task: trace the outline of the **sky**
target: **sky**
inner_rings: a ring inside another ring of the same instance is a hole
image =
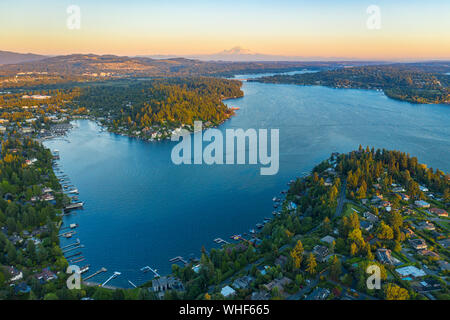
[[[276,55],[323,58],[379,59],[384,60],[409,60],[450,59],[450,1],[446,0],[349,1],[342,1],[234,0],[219,1],[211,0],[128,0],[124,1],[110,0],[42,0],[38,1],[2,0],[0,4],[0,50],[55,55],[59,54],[86,53],[128,55],[182,55],[209,54],[240,46],[256,53]],[[68,20],[74,26],[73,13],[66,12],[70,5],[76,5],[80,10],[80,29],[68,28]],[[367,11],[370,5],[376,5],[379,11]]]

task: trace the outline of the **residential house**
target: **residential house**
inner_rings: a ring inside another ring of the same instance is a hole
[[[223,287],[221,291],[221,293],[225,298],[233,296],[237,293],[236,292],[234,289],[227,285],[228,286]]]
[[[317,287],[312,293],[307,296],[305,300],[324,300],[330,295],[330,291],[328,289]]]
[[[244,276],[242,277],[237,279],[233,282],[232,286],[236,289],[246,289],[250,288],[250,285],[254,278],[250,276]]]
[[[394,265],[391,254],[391,250],[383,248],[377,250],[376,255],[377,258],[381,263],[386,264]]]
[[[447,211],[439,208],[432,208],[428,210],[430,211],[430,212],[437,215],[441,217],[448,217],[448,215]]]
[[[407,201],[411,200],[409,199],[411,198],[407,195],[403,193],[400,194],[400,195],[402,199],[402,200]]]
[[[446,261],[442,260],[438,260],[440,261],[437,261],[438,265],[442,272],[443,271],[449,271],[450,269],[450,264]]]
[[[373,223],[375,223],[379,220],[377,216],[376,215],[371,213],[367,211],[363,213],[363,217],[365,218],[369,221]]]
[[[422,208],[429,208],[430,206],[430,204],[422,200],[417,200],[414,202],[417,207]]]
[[[316,258],[319,262],[323,262],[326,261],[326,257],[327,257],[329,253],[329,249],[327,247],[320,245],[316,245],[313,249],[313,253],[316,257]]]
[[[295,210],[297,209],[297,205],[293,202],[291,201],[288,206],[288,210]]]
[[[361,221],[360,222],[360,227],[365,230],[368,231],[370,231],[373,227],[372,223],[371,223],[368,221],[363,220]]]
[[[269,300],[270,298],[270,293],[269,293],[265,291],[260,291],[258,292],[253,292],[250,299],[253,300]]]
[[[335,239],[334,237],[328,235],[324,237],[321,240],[321,241],[331,245]]]
[[[419,250],[427,249],[427,245],[425,241],[426,240],[424,240],[420,238],[416,238],[418,239],[413,239],[409,240],[410,245],[411,245],[414,249]]]
[[[169,290],[180,290],[180,291],[184,289],[182,282],[178,279],[174,277],[169,277],[165,276],[152,280],[152,287],[154,292],[157,292],[162,293]]]
[[[23,278],[23,273],[17,269],[13,266],[8,266],[10,267],[6,267],[8,274],[9,272],[10,277],[10,281],[12,282],[17,281]]]
[[[286,277],[282,277],[284,278],[274,280],[263,286],[265,287],[267,291],[271,291],[274,289],[272,288],[277,288],[280,293],[281,293],[284,291],[284,287],[292,282],[292,280]]]
[[[52,272],[49,268],[44,268],[41,273],[34,275],[36,279],[37,279],[42,283],[44,283],[52,280],[57,279],[57,278],[56,274]]]
[[[435,228],[434,224],[433,224],[428,221],[424,221],[420,223],[419,222],[418,226],[420,229],[425,230],[431,231],[435,230]]]
[[[405,267],[404,267],[396,269],[396,272],[402,276],[405,277],[411,276],[415,278],[422,277],[426,275],[426,273],[421,269],[416,268],[418,267],[412,266],[407,266]]]
[[[275,261],[275,265],[280,265],[282,267],[287,263],[288,259],[286,256],[282,255],[280,255]]]
[[[450,248],[450,239],[448,238],[446,239],[445,239],[438,241],[439,244],[443,246],[443,247],[447,249]]]
[[[422,250],[418,252],[420,253],[418,254],[422,254],[421,255],[437,259],[441,258],[440,257],[438,254],[432,251],[428,250]]]

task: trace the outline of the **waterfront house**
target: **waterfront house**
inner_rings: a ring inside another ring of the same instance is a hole
[[[293,202],[291,201],[288,206],[288,210],[295,210],[297,209],[297,205]]]
[[[163,293],[169,290],[177,290],[182,291],[184,288],[182,282],[178,279],[174,277],[167,277],[165,276],[152,280],[152,287],[154,292],[156,293],[160,293],[165,294]]]

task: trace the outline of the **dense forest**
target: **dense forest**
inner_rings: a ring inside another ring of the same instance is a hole
[[[345,88],[379,89],[384,91],[387,96],[396,99],[416,103],[450,103],[450,77],[442,73],[433,73],[424,71],[427,67],[420,65],[391,65],[369,66],[342,68],[312,73],[289,75],[279,75],[252,80],[253,81],[269,83],[280,83],[304,85],[321,85],[333,87]]]
[[[93,86],[89,88],[83,88],[77,100],[76,105],[90,110],[90,114],[99,117],[109,117],[109,124],[114,130],[122,126],[132,130],[142,130],[154,126],[166,125],[172,127],[178,127],[183,124],[191,126],[196,119],[216,125],[222,122],[233,113],[223,102],[224,99],[244,96],[241,90],[241,82],[237,81],[213,78],[172,78],[170,79],[161,79],[149,81],[131,82],[121,86]]]
[[[41,298],[47,291],[33,274],[37,274],[45,267],[49,267],[56,272],[63,270],[67,266],[67,262],[63,256],[59,244],[58,234],[61,218],[58,214],[59,209],[63,207],[64,195],[57,192],[61,190],[59,183],[52,170],[52,156],[49,150],[45,149],[41,144],[30,139],[17,136],[8,136],[2,142],[0,167],[0,299],[10,298],[16,295],[17,288],[7,285],[10,275],[3,266],[13,266],[23,272],[23,279],[27,280],[33,293],[29,298]],[[50,201],[41,200],[44,188],[54,190],[54,200]],[[54,284],[50,284],[53,289],[47,290],[55,291]],[[29,163],[29,159],[36,159],[33,163]]]

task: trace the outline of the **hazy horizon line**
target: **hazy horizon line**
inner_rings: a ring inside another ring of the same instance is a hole
[[[26,52],[8,49],[6,50],[0,50],[0,51],[26,55],[41,55],[49,58],[53,57],[75,55],[115,56],[119,57],[142,58],[165,59],[183,58],[190,59],[194,59],[206,61],[242,62],[285,62],[300,62],[327,61],[344,62],[348,61],[361,62],[367,61],[368,62],[417,62],[450,61],[450,57],[421,58],[419,57],[393,58],[392,57],[380,58],[375,57],[371,58],[348,57],[340,56],[336,57],[332,56],[308,56],[286,55],[280,55],[260,53],[242,54],[230,54],[229,57],[241,58],[254,56],[254,59],[238,59],[206,59],[208,57],[218,56],[224,52],[191,54],[126,54],[114,53],[103,53],[91,51],[85,52],[81,51],[79,52],[75,51],[68,53],[39,53],[30,51]]]

